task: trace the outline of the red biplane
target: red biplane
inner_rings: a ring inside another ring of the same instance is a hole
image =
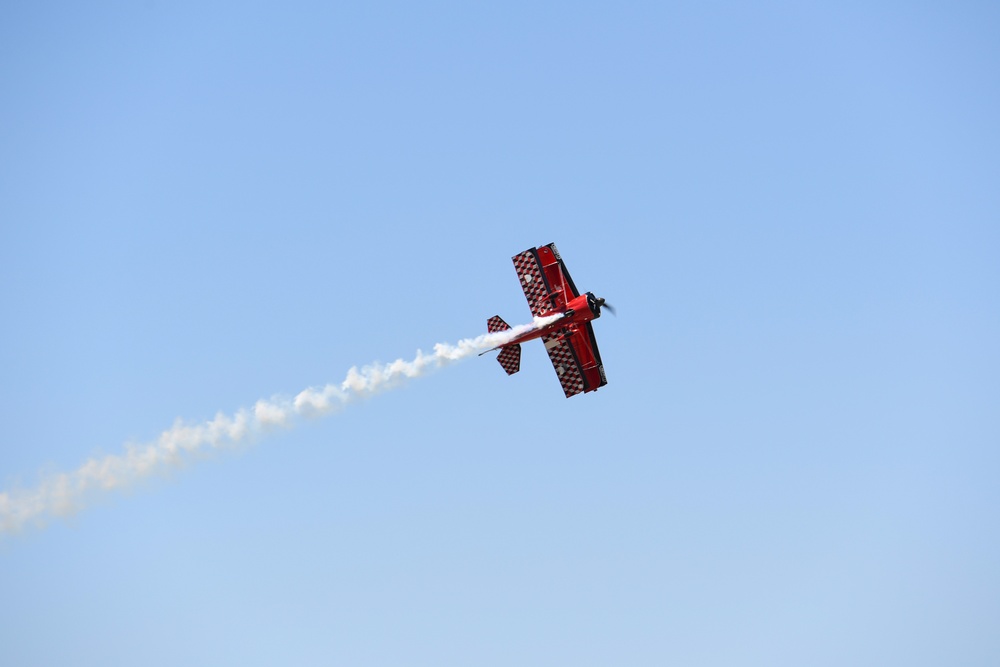
[[[559,318],[540,326],[534,327],[494,350],[499,349],[498,361],[509,376],[519,371],[521,352],[520,343],[541,337],[559,379],[566,397],[596,390],[607,382],[591,321],[601,316],[602,306],[615,313],[610,305],[590,292],[580,295],[554,243],[538,248],[531,248],[513,257],[513,262],[532,314],[536,318]],[[488,332],[508,331],[511,327],[497,315],[488,320]]]

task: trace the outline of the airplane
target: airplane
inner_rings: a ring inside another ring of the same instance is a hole
[[[533,328],[517,336],[507,343],[487,351],[501,350],[497,359],[508,375],[519,372],[521,353],[520,343],[541,338],[567,398],[582,393],[594,391],[608,384],[591,322],[601,316],[602,307],[615,314],[614,308],[602,298],[598,298],[591,292],[580,295],[554,243],[539,247],[534,247],[515,255],[512,259],[531,312],[535,318],[558,317],[553,321]],[[487,326],[490,333],[511,330],[510,326],[498,315],[488,319]]]

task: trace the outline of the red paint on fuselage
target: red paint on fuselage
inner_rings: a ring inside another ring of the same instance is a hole
[[[504,347],[543,337],[555,332],[569,329],[569,333],[574,333],[587,323],[599,317],[599,307],[596,311],[591,308],[591,301],[593,297],[590,293],[586,293],[572,299],[567,303],[565,308],[561,308],[545,314],[544,317],[562,314],[560,318],[542,327],[524,333],[505,343]]]

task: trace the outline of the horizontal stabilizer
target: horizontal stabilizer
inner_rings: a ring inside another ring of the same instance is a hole
[[[511,375],[518,372],[521,358],[521,346],[518,344],[503,347],[497,359],[508,375]]]
[[[497,359],[509,376],[519,371],[521,352],[520,344],[515,344],[502,347]],[[511,328],[499,315],[488,318],[488,332],[493,333],[511,330]]]
[[[512,328],[498,315],[488,319],[488,333],[494,333],[509,330]]]

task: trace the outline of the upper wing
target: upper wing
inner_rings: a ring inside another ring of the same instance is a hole
[[[588,322],[583,328],[566,328],[542,338],[546,349],[567,398],[579,393],[593,391],[607,384],[605,373],[591,323]]]
[[[513,257],[513,263],[533,316],[543,316],[563,309],[568,301],[579,294],[562,260],[554,243],[537,248],[531,248]]]

